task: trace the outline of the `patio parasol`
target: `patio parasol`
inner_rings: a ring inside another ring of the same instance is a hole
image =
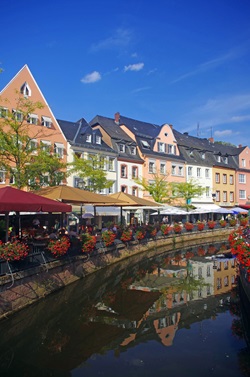
[[[247,211],[249,210],[238,207],[235,207],[231,208],[232,213],[237,214],[246,214],[249,212]]]

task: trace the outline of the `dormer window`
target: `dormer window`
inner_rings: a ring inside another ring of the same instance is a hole
[[[205,152],[201,152],[201,158],[204,159],[205,159]]]
[[[216,157],[217,162],[221,162],[221,157],[222,156],[218,155]]]
[[[222,161],[226,164],[228,164],[228,156],[227,158],[226,156],[222,158]]]
[[[96,144],[101,144],[101,136],[97,135],[96,136]]]
[[[36,114],[28,114],[27,121],[30,125],[31,124],[37,125],[38,123],[38,115]]]
[[[20,89],[20,93],[24,95],[26,97],[31,96],[31,90],[28,84],[27,83],[26,81],[21,87]]]
[[[172,145],[173,144],[168,144],[168,154],[176,154],[176,146]]]
[[[48,128],[51,128],[52,124],[52,120],[51,118],[46,116],[42,116],[42,125]]]
[[[158,152],[165,153],[166,149],[166,144],[161,142],[158,142]]]
[[[119,146],[119,150],[121,153],[125,153],[125,145],[124,144],[120,144]]]
[[[144,140],[141,140],[141,143],[144,148],[146,148],[150,149],[150,146],[148,142]]]
[[[92,135],[88,134],[86,136],[86,142],[91,143],[92,139]]]
[[[136,147],[132,146],[131,149],[131,153],[132,155],[136,155]]]

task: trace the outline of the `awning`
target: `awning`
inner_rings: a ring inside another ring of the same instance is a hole
[[[221,207],[213,203],[196,203],[198,204],[191,203],[194,204],[196,208],[208,210],[212,210],[211,211],[220,209]]]

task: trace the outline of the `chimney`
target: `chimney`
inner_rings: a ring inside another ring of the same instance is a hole
[[[189,135],[188,132],[184,132],[183,134],[187,136]]]
[[[120,113],[118,112],[116,112],[114,116],[114,119],[115,123],[119,125],[120,119]]]
[[[208,141],[211,143],[214,143],[214,139],[215,138],[211,137],[209,139],[208,137]]]
[[[240,144],[239,143],[238,148],[242,148],[242,144]]]
[[[169,124],[169,126],[173,131],[173,125],[171,124]]]

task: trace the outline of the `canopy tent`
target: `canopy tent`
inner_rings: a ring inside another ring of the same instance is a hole
[[[213,203],[196,203],[195,206],[197,208],[205,210],[209,212],[214,212],[214,210],[219,210],[221,207]]]
[[[211,211],[211,212],[221,214],[232,214],[235,213],[231,210],[233,209],[229,209],[221,207],[219,209]]]
[[[18,212],[24,211],[43,212],[60,212],[62,213],[71,212],[72,208],[71,205],[66,204],[57,202],[57,201],[42,197],[38,195],[11,187],[9,186],[0,189],[0,212],[5,213],[6,219],[6,242],[8,239],[9,216],[9,212],[13,211]]]
[[[152,215],[159,215],[157,214],[164,215],[186,215],[190,213],[177,207],[171,206],[166,206],[164,207],[158,211],[151,214]]]
[[[129,194],[122,192],[117,192],[119,193],[110,194],[109,197],[114,199],[118,199],[119,200],[124,201],[126,206],[141,207],[143,206],[148,208],[149,207],[162,207],[162,204],[157,203],[153,201],[142,198]]]
[[[248,211],[249,210],[238,207],[234,207],[232,208],[231,209],[232,213],[237,214],[248,214]]]

